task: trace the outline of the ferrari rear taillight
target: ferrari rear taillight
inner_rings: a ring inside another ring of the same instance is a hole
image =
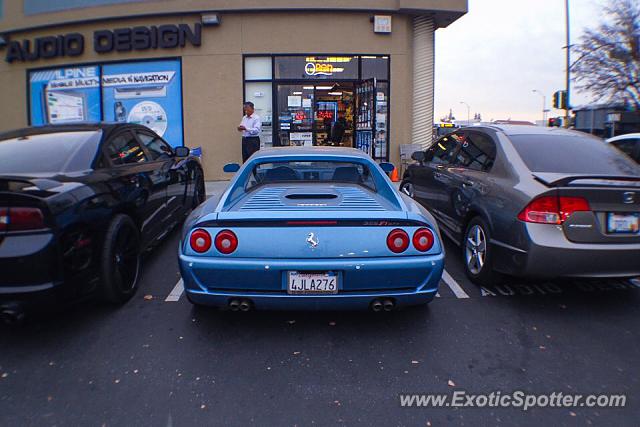
[[[229,254],[233,253],[236,249],[238,245],[238,240],[236,235],[230,230],[222,230],[216,235],[215,242],[215,246],[218,251],[224,254]]]
[[[44,216],[41,210],[37,208],[25,207],[12,207],[10,208],[0,208],[0,230],[5,231],[21,231],[42,229],[45,228]]]
[[[190,240],[190,245],[192,249],[196,252],[201,253],[207,252],[211,248],[212,242],[211,236],[206,230],[202,229],[197,229],[191,233]]]
[[[586,199],[579,197],[551,196],[543,196],[535,199],[528,204],[518,215],[518,219],[526,222],[548,224],[562,224],[572,213],[580,211],[590,211],[589,203]]]
[[[408,247],[410,241],[409,236],[404,230],[400,229],[394,229],[388,234],[387,239],[387,245],[390,250],[395,253],[401,253],[405,251]]]
[[[433,234],[429,229],[425,228],[420,228],[414,233],[412,242],[414,247],[419,251],[426,252],[432,248],[434,243],[434,238]]]

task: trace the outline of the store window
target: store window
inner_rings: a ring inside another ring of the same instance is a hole
[[[308,55],[245,56],[244,61],[244,99],[254,103],[257,111],[263,120],[263,145],[288,146],[338,146],[359,148],[380,161],[388,160],[389,128],[389,56],[379,55],[350,56],[340,55]]]
[[[389,60],[388,56],[377,57],[375,56],[362,56],[361,59],[362,75],[362,79],[366,80],[367,79],[375,78],[379,80],[389,80]]]
[[[275,57],[275,78],[280,79],[313,80],[340,80],[349,79],[353,80],[358,79],[358,57],[346,56],[303,56],[285,56]]]
[[[150,61],[119,63],[82,67],[70,67],[33,71],[29,73],[30,93],[30,117],[31,125],[38,125],[103,121],[135,123],[145,125],[162,137],[174,147],[183,145],[181,69],[179,60]]]
[[[260,117],[262,122],[261,147],[269,147],[273,146],[273,102],[272,73],[272,58],[269,56],[265,57],[259,56],[249,56],[244,58],[244,77],[245,81],[244,92],[244,101],[248,101],[253,103],[255,107],[255,111]]]
[[[245,80],[271,80],[272,76],[272,57],[245,57],[244,66]]]

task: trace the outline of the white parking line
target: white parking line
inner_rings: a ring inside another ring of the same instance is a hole
[[[469,296],[460,286],[449,274],[446,270],[443,272],[442,279],[449,287],[453,292],[457,298],[469,298]]]
[[[165,300],[165,302],[178,302],[184,292],[184,288],[183,281],[184,280],[180,279]]]

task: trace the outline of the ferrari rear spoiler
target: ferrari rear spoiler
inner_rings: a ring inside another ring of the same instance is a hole
[[[558,187],[568,185],[576,181],[583,181],[585,180],[592,181],[589,185],[594,185],[593,181],[606,181],[599,184],[611,185],[614,181],[622,182],[626,185],[636,186],[640,186],[640,176],[622,175],[589,174],[573,174],[551,173],[544,173],[534,172],[533,176],[536,180],[549,187]]]

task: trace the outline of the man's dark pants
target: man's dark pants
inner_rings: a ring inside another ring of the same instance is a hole
[[[242,153],[243,163],[246,162],[249,157],[254,153],[260,149],[260,141],[259,137],[242,137]]]

